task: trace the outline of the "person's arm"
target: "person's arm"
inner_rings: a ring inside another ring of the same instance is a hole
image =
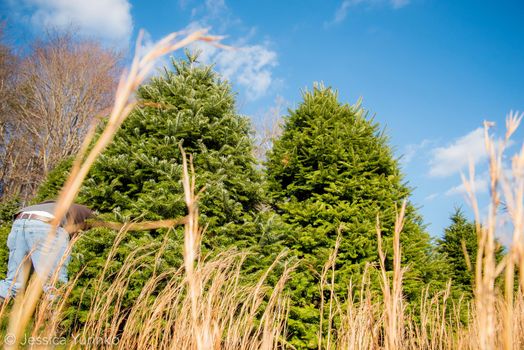
[[[155,221],[133,222],[122,223],[103,221],[94,219],[90,219],[86,221],[85,225],[85,229],[93,228],[98,227],[103,227],[108,228],[119,231],[125,227],[126,230],[135,231],[139,231],[155,229],[162,228],[170,228],[176,226],[185,224],[187,221],[187,217],[182,218],[161,220]]]
[[[71,235],[73,235],[85,229],[85,224],[77,224],[71,223],[67,223],[62,227]]]

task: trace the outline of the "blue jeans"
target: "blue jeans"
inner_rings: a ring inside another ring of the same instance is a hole
[[[14,297],[26,279],[29,271],[21,266],[25,258],[30,254],[29,258],[33,266],[35,271],[41,278],[45,278],[45,273],[47,272],[46,282],[52,277],[58,268],[58,281],[63,282],[67,282],[67,266],[70,260],[70,256],[67,256],[61,266],[59,265],[68,249],[69,241],[69,235],[67,231],[60,227],[58,227],[55,234],[46,243],[52,225],[38,220],[30,219],[18,219],[14,221],[11,231],[8,236],[7,243],[9,250],[9,254],[8,269],[6,279],[0,281],[0,297],[4,298],[9,297]],[[48,292],[51,287],[47,282],[44,286],[44,291]]]

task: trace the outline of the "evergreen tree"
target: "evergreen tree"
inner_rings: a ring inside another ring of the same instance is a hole
[[[240,247],[245,247],[257,242],[251,226],[258,206],[262,199],[261,176],[254,157],[249,119],[236,114],[235,97],[228,83],[220,80],[211,67],[198,65],[196,55],[188,55],[188,60],[173,61],[174,71],[166,70],[164,76],[152,78],[151,82],[141,87],[138,92],[140,106],[129,116],[112,143],[94,166],[82,190],[80,198],[103,212],[118,211],[122,216],[130,218],[154,219],[181,217],[186,212],[181,181],[181,158],[179,144],[192,156],[197,178],[197,187],[205,187],[199,205],[203,224],[208,226],[208,243],[221,247],[233,244]]]
[[[376,231],[375,227],[378,214],[386,247],[390,245],[394,224],[395,211],[410,194],[410,190],[403,182],[399,168],[385,137],[376,123],[366,118],[366,114],[359,104],[353,106],[339,103],[337,93],[329,88],[315,86],[312,92],[304,92],[302,103],[286,118],[282,136],[275,143],[268,156],[267,167],[268,184],[274,207],[290,227],[285,242],[293,254],[303,261],[289,284],[293,298],[288,327],[291,344],[298,348],[316,348],[319,319],[319,274],[335,244],[338,228],[342,228],[342,238],[336,263],[336,279],[335,290],[338,296],[346,295],[349,282],[359,283],[366,263],[378,262]],[[403,233],[401,234],[402,264],[411,266],[403,281],[407,297],[415,298],[424,285],[434,278],[437,273],[433,267],[429,237],[424,231],[420,217],[412,206],[408,204]],[[392,250],[389,248],[387,265],[391,269]]]
[[[20,207],[20,199],[16,198],[4,199],[0,204],[0,270],[0,279],[5,278],[7,272],[7,268],[9,255],[9,250],[6,243],[8,236],[10,232],[14,216]]]
[[[478,241],[475,223],[469,220],[460,208],[456,208],[454,213],[450,217],[451,223],[444,231],[443,237],[438,240],[438,251],[442,253],[449,268],[452,286],[457,296],[461,295],[464,293],[469,296],[473,296],[473,291],[475,280],[475,272],[478,249]],[[496,261],[500,261],[504,255],[504,247],[496,240],[496,248],[495,255]],[[500,278],[497,282],[500,286],[502,282]]]
[[[456,208],[450,219],[451,223],[449,227],[445,228],[443,237],[438,242],[438,249],[445,257],[449,265],[452,282],[453,287],[457,288],[463,292],[467,292],[471,295],[473,291],[475,266],[478,247],[475,225],[466,218],[463,212],[460,208]]]
[[[192,155],[196,176],[197,189],[206,186],[200,197],[199,206],[202,227],[207,225],[203,243],[206,250],[223,250],[229,247],[245,248],[258,246],[265,222],[258,213],[263,198],[261,184],[262,179],[254,154],[249,119],[236,113],[235,98],[228,83],[221,80],[211,67],[198,64],[194,55],[188,55],[188,60],[173,60],[174,71],[165,69],[164,75],[152,78],[150,82],[139,88],[137,107],[124,123],[112,142],[92,168],[79,194],[78,201],[99,211],[103,217],[113,220],[147,220],[183,217],[187,213],[181,180],[182,172],[181,144],[187,154]],[[165,242],[165,230],[142,232],[129,232],[120,245],[109,269],[114,272],[119,270],[125,258],[136,248],[149,246],[152,252],[166,242],[168,242],[161,260],[156,262],[154,254],[143,257],[144,261],[134,273],[123,305],[131,304],[147,279],[166,268],[180,265],[184,231],[180,228],[169,234]],[[85,269],[71,299],[74,308],[76,302],[81,302],[79,321],[87,314],[92,288],[90,284],[101,270],[117,233],[104,229],[88,231],[75,247],[69,274]],[[57,175],[53,173],[40,191],[41,197],[52,197],[58,187]],[[254,270],[261,257],[255,255],[249,263]]]

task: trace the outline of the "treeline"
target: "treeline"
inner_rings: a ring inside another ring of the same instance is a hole
[[[199,64],[198,55],[188,54],[187,59],[175,60],[164,72],[139,88],[137,106],[92,169],[77,200],[99,211],[100,216],[113,220],[151,220],[180,217],[186,214],[181,181],[182,157],[179,146],[192,156],[198,188],[204,188],[199,201],[202,225],[206,227],[203,240],[204,254],[217,254],[232,248],[251,251],[244,265],[244,282],[252,281],[273,262],[281,251],[286,251],[288,260],[299,263],[287,286],[291,301],[287,325],[288,342],[296,348],[317,348],[321,303],[329,295],[321,295],[322,271],[336,243],[340,239],[332,283],[337,296],[347,296],[348,284],[359,285],[368,273],[373,290],[379,291],[380,287],[373,265],[378,261],[376,225],[380,226],[385,246],[387,268],[392,266],[392,241],[396,211],[406,199],[408,203],[401,239],[403,265],[408,268],[404,276],[404,296],[414,307],[424,290],[436,291],[444,289],[449,279],[453,279],[453,291],[457,298],[472,293],[472,258],[476,253],[476,236],[474,227],[459,210],[453,215],[452,223],[440,242],[433,242],[424,228],[423,220],[409,200],[410,192],[384,132],[360,104],[350,105],[339,101],[336,90],[318,84],[303,94],[303,100],[285,116],[281,136],[275,139],[262,167],[255,155],[255,146],[249,118],[238,114],[234,94],[229,83],[221,79],[211,66]],[[110,230],[99,228],[85,233],[74,246],[70,276],[81,273],[69,298],[70,307],[64,328],[73,330],[87,318],[94,291],[105,289],[93,283],[111,284],[110,280],[97,281],[101,270],[108,269],[109,274],[118,272],[128,256],[141,247],[149,248],[133,274],[121,307],[130,307],[150,278],[182,263],[183,231],[128,232],[123,238]],[[53,143],[32,143],[28,146],[40,172],[30,182],[16,182],[8,177],[3,180],[10,195],[39,200],[55,197],[66,176],[78,143],[66,153],[60,143],[69,137],[66,132]],[[114,80],[108,79],[108,90],[92,92],[105,95],[82,120],[68,128],[80,140],[85,128],[109,101]],[[49,117],[84,115],[75,110],[84,104],[75,98]],[[75,96],[73,80],[82,86],[85,79],[71,79],[63,98]],[[115,63],[107,66],[107,77],[112,77],[118,61],[116,56],[106,56]],[[120,243],[109,265],[106,259],[117,238]],[[31,132],[22,126],[5,124],[17,132]],[[57,76],[58,84],[73,72]],[[7,133],[6,141],[14,142],[16,138]],[[57,144],[60,150],[56,155],[51,145]],[[48,132],[54,132],[53,123],[49,121]],[[160,249],[164,250],[161,258],[155,253]],[[268,282],[277,282],[270,275]],[[341,299],[340,305],[351,301]]]

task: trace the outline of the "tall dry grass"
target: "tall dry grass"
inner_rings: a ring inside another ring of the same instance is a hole
[[[337,310],[338,324],[328,330],[327,334],[337,333],[338,337],[333,341],[326,341],[319,345],[319,349],[483,349],[524,349],[524,343],[524,206],[524,147],[512,157],[509,169],[504,162],[504,154],[524,114],[510,113],[506,121],[506,134],[499,142],[490,132],[491,123],[485,123],[485,143],[489,158],[490,188],[490,200],[487,217],[482,217],[480,206],[475,193],[475,171],[471,165],[469,178],[463,177],[469,201],[474,212],[478,242],[478,253],[476,257],[474,298],[470,301],[450,299],[451,283],[444,291],[432,296],[427,291],[421,296],[420,309],[408,311],[402,295],[402,279],[407,267],[400,264],[401,250],[399,242],[402,229],[405,205],[400,209],[395,225],[393,241],[393,268],[391,281],[385,267],[385,260],[379,226],[377,220],[377,239],[382,295],[374,295],[369,287],[369,275],[365,274],[361,283],[360,300],[354,300],[353,285],[349,285],[346,305],[341,305],[336,298],[330,298],[330,309]],[[502,202],[510,219],[513,234],[513,238],[502,261],[496,261],[497,239],[505,211],[500,211]],[[497,288],[497,279],[503,277],[504,289]],[[465,312],[466,322],[461,318]]]
[[[404,221],[405,203],[400,207],[395,224],[393,243],[393,270],[387,272],[380,228],[377,220],[377,245],[379,260],[375,266],[368,265],[359,285],[349,282],[346,295],[336,295],[334,287],[337,250],[343,235],[341,231],[332,253],[320,274],[320,295],[330,295],[321,302],[318,341],[318,349],[524,349],[524,243],[523,238],[524,148],[513,158],[510,171],[504,168],[503,154],[523,115],[509,114],[504,142],[495,142],[486,123],[486,146],[490,156],[491,202],[487,219],[482,219],[474,191],[474,168],[464,180],[476,217],[479,251],[476,261],[475,293],[472,301],[450,299],[451,285],[436,295],[423,292],[418,309],[408,308],[403,295],[403,276],[408,266],[402,266],[400,239]],[[256,283],[244,284],[241,267],[248,253],[230,250],[212,258],[201,256],[200,244],[203,231],[198,222],[198,192],[195,187],[194,172],[183,151],[183,185],[188,214],[185,218],[169,222],[184,225],[184,264],[162,272],[155,271],[142,290],[131,309],[123,309],[122,301],[133,276],[147,257],[152,256],[159,262],[167,245],[140,247],[128,255],[121,269],[115,274],[108,274],[108,267],[119,245],[133,224],[124,225],[117,235],[105,267],[94,282],[97,287],[90,301],[91,309],[83,326],[67,338],[67,348],[176,349],[267,349],[293,348],[286,342],[285,323],[290,302],[286,296],[285,286],[294,269],[281,254]],[[168,37],[142,58],[135,58],[129,73],[122,78],[113,110],[106,128],[96,145],[87,153],[93,133],[89,135],[77,159],[71,175],[60,196],[56,225],[72,203],[86,174],[98,155],[107,145],[134,105],[132,93],[144,78],[157,56],[196,40],[212,41],[217,39],[198,31],[175,43],[176,35]],[[68,298],[75,285],[77,277],[55,291],[57,298],[40,298],[43,282],[36,274],[16,299],[10,314],[8,333],[20,340],[24,333],[43,340],[63,336],[60,326]],[[504,260],[498,264],[495,258],[497,225],[503,201],[513,224],[513,241]],[[266,282],[268,275],[278,264],[284,267],[277,283],[270,288]],[[371,290],[370,273],[376,268],[381,279],[381,294]],[[496,289],[496,278],[504,276],[505,286],[503,290]],[[102,282],[111,279],[110,288],[102,288]],[[0,319],[5,311],[5,303],[0,312]],[[16,343],[5,347],[17,348]]]

